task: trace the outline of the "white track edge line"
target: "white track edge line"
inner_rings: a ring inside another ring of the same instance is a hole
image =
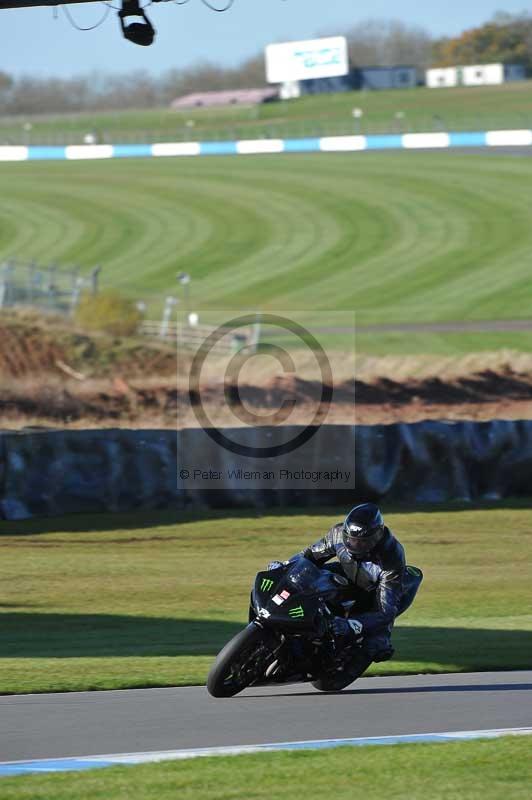
[[[508,735],[532,735],[532,727],[513,728],[402,734],[381,736],[276,742],[250,745],[235,745],[174,750],[93,755],[87,756],[53,757],[0,762],[0,767],[21,764],[35,764],[35,766],[48,762],[62,762],[67,763],[83,761],[87,762],[112,761],[119,764],[122,759],[134,764],[133,759],[139,759],[139,764],[152,760],[175,760],[202,756],[221,755],[232,755],[301,747],[310,749],[331,746],[382,743],[398,744],[402,742],[409,743],[454,739],[458,740],[488,738],[496,738]]]

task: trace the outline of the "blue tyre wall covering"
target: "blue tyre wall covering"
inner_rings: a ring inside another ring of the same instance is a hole
[[[126,429],[0,432],[0,518],[15,519],[79,512],[122,511],[139,509],[252,507],[262,509],[287,506],[346,504],[367,498],[420,503],[455,501],[495,500],[510,496],[532,497],[532,421],[493,421],[485,422],[456,422],[426,421],[421,423],[366,426],[323,426],[305,447],[305,461],[326,469],[352,466],[354,452],[355,490],[334,486],[329,490],[313,491],[262,485],[259,479],[241,490],[229,481],[218,482],[215,489],[190,487],[179,478],[179,453],[187,453],[187,464],[193,463],[195,448],[201,448],[201,463],[214,463],[218,469],[235,464],[235,456],[211,442],[201,429],[171,430],[130,430]],[[249,428],[238,434],[252,446],[257,442],[257,429]],[[298,469],[303,463],[297,451],[287,456],[288,466]],[[294,426],[290,433],[295,436],[300,429]],[[204,451],[211,445],[213,453]]]

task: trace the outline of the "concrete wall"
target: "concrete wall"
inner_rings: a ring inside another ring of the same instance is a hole
[[[429,421],[410,425],[368,426],[325,426],[306,446],[306,462],[324,468],[352,465],[355,453],[356,490],[334,485],[328,490],[276,486],[258,480],[243,489],[229,480],[218,482],[216,489],[191,487],[179,478],[180,453],[186,453],[189,464],[196,448],[201,448],[201,461],[221,466],[234,462],[234,456],[211,442],[212,452],[205,452],[207,435],[201,430],[168,431],[106,430],[0,433],[0,517],[12,519],[68,513],[165,508],[253,507],[264,508],[291,505],[347,504],[367,498],[427,502],[458,500],[497,499],[509,496],[532,496],[532,421],[506,421],[445,423]],[[248,428],[238,434],[252,446],[257,444],[257,429]],[[293,453],[292,465],[301,464],[301,457]]]

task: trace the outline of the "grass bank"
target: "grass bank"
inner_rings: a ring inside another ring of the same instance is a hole
[[[422,87],[404,90],[352,92],[309,96],[288,102],[263,104],[258,106],[230,106],[222,108],[185,109],[179,112],[166,108],[104,112],[93,112],[6,117],[0,121],[0,135],[5,143],[80,143],[88,132],[96,134],[98,140],[111,142],[256,138],[262,136],[298,137],[335,134],[374,133],[444,130],[485,130],[503,128],[532,128],[532,103],[530,99],[530,80],[491,87],[468,87],[434,90]],[[362,110],[363,116],[355,121],[352,115],[354,106]]]
[[[252,576],[272,558],[289,556],[318,537],[345,512],[340,509],[309,514],[298,510],[261,516],[242,513],[224,517],[220,512],[185,518],[174,513],[86,516],[0,524],[0,692],[9,693],[198,684],[204,682],[214,654],[245,622]],[[426,578],[414,606],[399,620],[394,636],[396,655],[393,661],[372,667],[373,674],[461,671],[528,668],[532,649],[532,619],[528,592],[532,576],[532,512],[525,504],[509,503],[477,509],[394,510],[387,520],[406,547],[409,562],[422,566]]]
[[[388,153],[285,155],[241,158],[168,159],[135,159],[124,162],[89,162],[1,164],[0,184],[9,185],[0,202],[0,256],[78,265],[87,269],[102,263],[102,283],[149,302],[156,297],[155,313],[159,313],[161,295],[179,294],[175,274],[182,270],[191,274],[191,305],[201,313],[216,309],[282,311],[356,311],[357,324],[510,318],[529,319],[529,256],[532,246],[532,232],[528,210],[532,202],[532,161],[498,154]],[[403,335],[401,348],[409,353],[410,337]],[[426,347],[438,348],[438,340],[428,338]],[[514,347],[515,334],[510,333],[509,344]]]

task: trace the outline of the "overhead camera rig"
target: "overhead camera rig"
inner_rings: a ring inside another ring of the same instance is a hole
[[[152,44],[155,37],[155,30],[144,10],[140,5],[139,0],[122,0],[122,5],[121,9],[118,13],[119,20],[124,38],[136,44],[143,46],[148,46]]]
[[[118,15],[120,25],[124,38],[138,45],[147,46],[153,43],[155,36],[155,30],[139,0],[119,0],[120,4]],[[22,7],[53,7],[95,2],[99,0],[0,0],[0,10],[7,9],[18,9]],[[169,0],[150,0],[154,3],[167,2]]]

